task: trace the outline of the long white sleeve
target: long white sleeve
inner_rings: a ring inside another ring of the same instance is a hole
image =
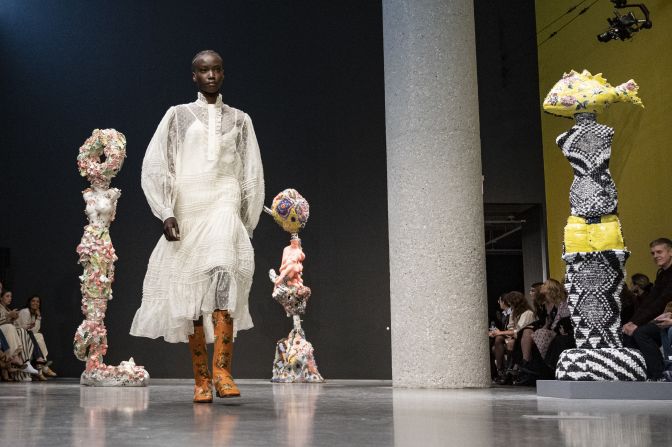
[[[141,185],[153,214],[163,222],[170,217],[174,217],[175,191],[175,167],[176,127],[174,122],[175,114],[175,108],[171,107],[164,116],[150,142],[145,155],[142,166]]]
[[[250,116],[246,114],[242,130],[242,136],[239,149],[242,155],[243,169],[243,179],[241,185],[242,192],[241,203],[241,219],[250,237],[252,237],[253,231],[256,227],[263,207],[265,191],[263,168],[260,151]]]

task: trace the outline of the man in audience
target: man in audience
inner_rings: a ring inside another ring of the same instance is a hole
[[[659,269],[653,286],[647,298],[641,302],[628,322],[623,325],[623,342],[626,347],[640,349],[646,361],[648,378],[652,380],[660,380],[663,376],[664,364],[660,350],[661,342],[661,329],[656,323],[655,319],[662,316],[667,304],[672,300],[672,240],[665,238],[660,238],[650,242],[651,255]]]

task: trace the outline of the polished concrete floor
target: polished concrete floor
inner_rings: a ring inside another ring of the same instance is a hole
[[[75,380],[61,379],[44,383],[0,384],[0,446],[79,446],[83,447],[150,446],[450,446],[672,446],[672,401],[641,401],[571,400],[536,397],[534,389],[504,387],[479,390],[424,390],[394,389],[386,381],[330,381],[323,385],[273,384],[263,381],[239,380],[242,398],[216,401],[212,404],[191,404],[192,383],[186,380],[153,380],[149,388],[81,388]]]

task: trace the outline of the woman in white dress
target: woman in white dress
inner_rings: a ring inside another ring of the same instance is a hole
[[[19,311],[17,319],[14,324],[19,328],[25,329],[33,342],[39,349],[39,356],[35,356],[37,365],[45,376],[55,377],[56,375],[49,366],[51,362],[47,360],[48,352],[45,340],[43,335],[40,331],[41,327],[41,298],[36,295],[30,298],[27,303],[27,307]]]
[[[30,363],[34,353],[34,345],[28,333],[23,329],[14,326],[20,312],[10,307],[13,297],[12,291],[8,290],[3,290],[0,299],[0,328],[8,344],[9,348],[7,353],[10,357],[18,359],[22,364],[18,371],[13,372],[12,379],[18,381],[30,381],[32,374],[38,380],[46,380],[41,372],[35,369]]]
[[[249,311],[248,300],[254,269],[254,254],[250,240],[263,206],[264,194],[264,179],[259,149],[250,116],[223,103],[219,92],[223,79],[222,59],[216,52],[206,51],[198,54],[192,62],[193,79],[200,89],[196,102],[171,107],[161,121],[147,149],[142,168],[142,186],[153,214],[163,222],[164,232],[151,255],[143,286],[142,304],[136,314],[130,331],[131,335],[155,338],[162,337],[169,342],[189,342],[196,384],[194,402],[212,402],[212,395],[205,343],[216,343],[213,363],[215,388],[219,397],[238,397],[239,392],[230,375],[233,338],[236,332],[253,327]]]

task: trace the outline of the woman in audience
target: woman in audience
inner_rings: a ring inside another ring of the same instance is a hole
[[[22,381],[31,374],[36,372],[29,363],[25,362],[21,359],[21,354],[20,349],[13,351],[5,346],[4,345],[0,351],[0,379],[7,382]]]
[[[503,384],[509,380],[504,367],[504,358],[507,351],[511,352],[519,333],[526,327],[533,323],[535,319],[534,313],[530,308],[525,296],[521,292],[514,291],[506,294],[502,297],[503,301],[508,304],[511,309],[511,314],[509,320],[509,324],[506,330],[495,330],[490,332],[489,336],[495,338],[494,351],[495,357],[495,361],[498,371],[498,376],[495,380],[496,383]]]
[[[18,381],[25,381],[30,380],[31,373],[38,380],[46,380],[40,372],[33,368],[30,363],[34,350],[34,345],[29,335],[24,329],[18,328],[13,324],[18,317],[18,311],[11,309],[10,305],[12,301],[12,292],[5,289],[0,297],[0,328],[9,346],[9,354],[10,358],[18,358],[22,364],[19,371],[13,373],[10,377]]]
[[[14,381],[13,376],[22,368],[24,363],[19,356],[20,350],[12,351],[2,330],[0,330],[0,379],[3,381]]]
[[[541,295],[540,290],[544,283],[543,282],[539,282],[533,284],[530,289],[529,294],[531,301],[531,307],[535,314],[538,319],[542,318],[543,315],[545,315],[545,306],[544,297]]]
[[[539,294],[545,304],[540,312],[541,316],[533,325],[523,329],[520,339],[520,351],[522,358],[520,369],[521,373],[514,384],[525,385],[531,385],[540,377],[553,378],[557,362],[562,351],[575,346],[569,309],[567,303],[567,296],[563,285],[553,279],[549,279],[542,284]]]
[[[27,331],[33,343],[37,347],[34,355],[37,366],[45,376],[55,377],[57,375],[49,368],[50,362],[47,361],[48,352],[43,334],[40,333],[41,323],[41,298],[35,294],[27,300],[27,307],[19,311],[18,318],[16,322],[16,326]]]
[[[506,368],[505,350],[506,342],[506,336],[502,335],[495,335],[496,329],[503,330],[508,329],[509,322],[512,309],[509,304],[504,295],[498,297],[498,304],[500,309],[497,313],[497,320],[492,322],[491,326],[488,333],[490,340],[490,345],[493,363],[491,363],[491,367],[493,374],[493,380],[497,381],[500,375],[498,371],[504,371]],[[494,369],[492,367],[494,363]]]

